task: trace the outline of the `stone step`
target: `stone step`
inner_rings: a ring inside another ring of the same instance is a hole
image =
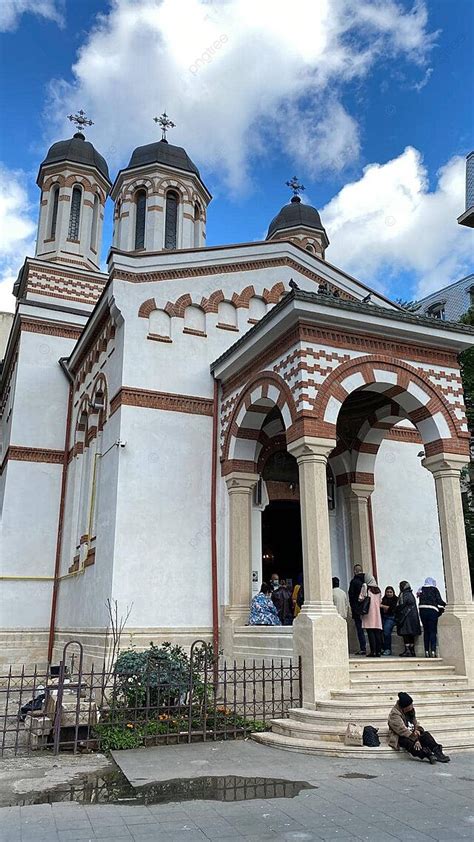
[[[347,723],[325,725],[302,722],[295,719],[280,719],[271,721],[272,732],[294,739],[304,739],[343,742],[345,734]],[[471,720],[438,724],[434,722],[426,723],[428,730],[432,730],[437,740],[443,745],[455,735],[456,739],[472,746],[474,739],[474,713]],[[379,727],[379,737],[382,743],[387,742],[389,733],[387,724],[383,725],[373,721],[367,721],[363,724]]]
[[[376,698],[373,701],[364,694],[364,697],[359,699],[352,696],[346,699],[325,699],[316,701],[316,710],[322,712],[345,712],[349,715],[355,715],[360,712],[377,711],[385,704],[384,710],[389,710],[394,697],[384,696],[384,700]],[[445,710],[447,706],[444,698],[440,699],[435,698],[431,695],[416,697],[415,704],[417,712],[424,715],[441,710]],[[463,709],[469,710],[474,709],[474,689],[464,695],[454,696],[449,696],[449,709],[455,711]]]
[[[349,673],[350,684],[364,681],[367,685],[375,685],[381,681],[393,683],[403,682],[407,680],[423,682],[427,679],[442,681],[447,678],[459,678],[454,671],[444,667],[437,671],[426,670],[422,669],[413,671],[405,667],[405,669],[393,670],[385,670],[362,672]]]
[[[407,671],[399,675],[396,674],[388,677],[374,677],[369,680],[362,676],[357,678],[350,678],[349,685],[351,689],[356,689],[363,688],[370,692],[373,690],[397,687],[399,690],[402,683],[403,689],[416,688],[424,689],[435,688],[439,691],[450,688],[457,687],[464,687],[468,686],[468,680],[466,676],[458,675],[433,675],[429,674],[418,677]]]
[[[363,746],[346,746],[342,743],[328,740],[315,740],[290,738],[283,735],[270,732],[252,734],[252,739],[262,744],[276,748],[308,754],[342,757],[379,758],[390,757],[397,757],[404,758],[405,752],[397,752],[388,746],[382,744],[378,747],[370,748]],[[459,741],[458,736],[453,734],[452,738],[443,743],[444,748],[448,753],[472,749],[472,745],[467,745]]]
[[[472,698],[473,689],[466,686],[431,684],[428,687],[424,681],[417,686],[408,688],[405,682],[396,685],[380,686],[369,685],[362,681],[359,685],[346,690],[331,691],[331,699],[338,700],[351,700],[355,703],[358,699],[367,701],[369,697],[376,700],[383,698],[385,704],[394,703],[398,700],[398,692],[409,690],[414,699],[415,707],[423,700],[444,699],[449,703],[452,698]]]
[[[455,667],[442,662],[438,663],[434,662],[430,663],[429,660],[425,663],[417,662],[407,664],[406,659],[402,659],[401,661],[394,664],[388,664],[386,659],[373,659],[374,663],[369,659],[367,663],[350,666],[349,673],[350,678],[357,678],[361,676],[365,677],[369,680],[373,680],[382,675],[398,677],[402,673],[409,673],[415,676],[439,675],[456,674]]]
[[[389,710],[382,710],[373,706],[362,710],[331,709],[327,710],[313,710],[294,708],[287,711],[289,719],[312,725],[316,727],[330,725],[342,725],[346,726],[349,721],[365,724],[369,723],[379,727],[386,727]],[[428,729],[455,723],[468,722],[474,726],[474,705],[470,707],[466,706],[453,709],[447,709],[441,705],[433,710],[423,710],[417,705],[417,716],[424,727]]]
[[[350,671],[357,670],[361,667],[370,670],[378,670],[382,664],[385,669],[395,669],[408,663],[412,669],[424,666],[449,666],[442,657],[432,658],[418,657],[412,658],[408,658],[393,656],[382,656],[379,658],[373,658],[365,656],[355,657],[351,656],[349,660],[349,667]]]

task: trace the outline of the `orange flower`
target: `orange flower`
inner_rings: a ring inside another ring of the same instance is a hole
[[[132,729],[134,728],[134,724],[131,723],[127,723],[126,727]]]

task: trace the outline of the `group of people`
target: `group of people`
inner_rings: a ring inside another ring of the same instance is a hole
[[[252,599],[249,620],[249,625],[280,625],[287,626],[292,625],[294,619],[298,614],[303,604],[304,596],[302,578],[298,577],[297,581],[292,590],[285,579],[281,579],[277,573],[272,573],[269,583],[264,582],[261,587],[260,592]]]
[[[354,565],[354,575],[349,586],[348,598],[340,587],[339,579],[333,577],[333,600],[338,612],[346,619],[350,608],[359,641],[358,655],[367,655],[366,632],[369,645],[369,657],[391,656],[392,652],[392,633],[395,626],[399,636],[403,638],[404,650],[400,657],[415,657],[415,639],[420,635],[423,627],[425,657],[437,657],[437,631],[438,621],[446,605],[433,578],[428,577],[417,593],[418,604],[409,582],[405,580],[400,582],[398,597],[393,587],[387,585],[383,597],[374,576],[364,573],[360,565]]]

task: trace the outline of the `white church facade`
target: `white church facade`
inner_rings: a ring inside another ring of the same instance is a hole
[[[51,147],[39,170],[40,208],[36,254],[26,259],[15,287],[16,310],[2,371],[0,647],[2,664],[57,660],[65,640],[79,638],[89,659],[101,663],[106,642],[108,598],[117,600],[120,612],[133,603],[124,641],[139,647],[168,640],[187,646],[196,638],[212,640],[230,657],[302,654],[305,703],[348,682],[347,626],[332,606],[331,576],[337,575],[346,588],[354,562],[374,573],[382,588],[408,578],[415,589],[427,575],[436,578],[449,603],[440,625],[441,655],[474,682],[474,620],[459,480],[470,451],[457,355],[474,343],[473,329],[410,314],[325,260],[328,238],[317,211],[294,198],[272,220],[265,241],[206,247],[206,214],[211,195],[186,151],[163,140],[136,149],[112,186],[105,160],[80,133]],[[293,581],[304,576],[305,605],[292,627],[277,630],[246,627],[251,596],[273,571]],[[114,232],[106,274],[99,267],[104,207],[109,195],[114,203]]]

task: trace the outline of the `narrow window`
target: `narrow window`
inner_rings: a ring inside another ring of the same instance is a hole
[[[334,511],[336,507],[336,492],[334,475],[330,466],[328,464],[326,467],[327,489],[327,493],[328,507],[329,511]]]
[[[77,186],[73,188],[72,195],[71,208],[69,224],[68,239],[73,240],[78,240],[79,238],[81,204],[82,192],[80,187]]]
[[[146,190],[138,190],[135,197],[136,207],[135,236],[135,250],[142,249],[145,247],[145,233],[146,211]]]
[[[197,202],[194,207],[194,246],[195,248],[199,247],[200,243],[200,219],[201,215],[200,211],[200,207]]]
[[[97,248],[98,221],[99,219],[99,198],[97,193],[94,198],[91,231],[91,240],[90,244],[92,249],[96,250]]]
[[[165,230],[165,241],[164,245],[165,249],[177,249],[177,219],[178,203],[179,199],[177,194],[173,191],[169,191],[166,196],[166,207]]]
[[[49,235],[51,239],[54,239],[56,235],[56,230],[58,210],[59,194],[59,184],[53,189],[52,206],[51,220],[50,229],[50,233]]]

